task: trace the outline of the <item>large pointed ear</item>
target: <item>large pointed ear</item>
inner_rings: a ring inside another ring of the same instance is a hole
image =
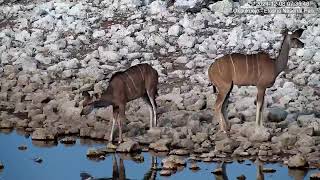
[[[86,91],[84,91],[83,93],[82,91],[82,96],[86,98],[90,98],[90,94]]]
[[[286,36],[288,33],[289,31],[286,27],[285,29],[283,29],[279,32],[284,36]]]
[[[295,38],[299,38],[302,34],[304,30],[305,29],[299,29],[294,31],[293,35]]]
[[[85,92],[82,92],[82,96],[84,97],[84,101],[83,104],[84,106],[88,104],[92,99],[92,98],[88,92],[87,91],[83,91]]]

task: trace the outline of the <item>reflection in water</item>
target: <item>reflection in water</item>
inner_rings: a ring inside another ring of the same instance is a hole
[[[86,172],[81,172],[80,174],[81,180],[123,180],[127,180],[125,170],[124,162],[122,157],[120,155],[119,158],[119,163],[118,163],[116,154],[112,154],[112,177],[108,178],[96,178]],[[148,170],[144,175],[143,180],[154,180],[156,179],[157,171],[157,158],[152,156],[150,168]],[[135,158],[129,158],[132,160]],[[122,155],[124,154],[119,154]],[[127,157],[129,156],[124,156]]]
[[[220,174],[213,174],[215,175],[215,179],[218,180],[228,180],[228,178],[226,168],[226,163],[222,162],[223,163],[218,164],[217,170],[218,168],[222,168],[220,169],[222,170]],[[257,167],[257,172],[256,179],[259,180],[264,180],[263,165],[263,163],[261,161],[257,161],[256,165]]]
[[[264,180],[263,167],[263,163],[260,161],[259,161],[255,164],[257,164],[257,175],[256,179],[259,180]]]
[[[78,140],[73,146],[67,148],[63,145],[56,146],[57,142],[51,141],[47,142],[41,141],[32,141],[30,137],[28,138],[18,135],[23,133],[17,131],[7,135],[7,133],[12,131],[2,131],[0,134],[0,148],[1,146],[0,160],[6,167],[0,174],[0,180],[9,179],[31,179],[35,180],[50,179],[60,179],[62,176],[69,177],[65,179],[79,179],[79,173],[84,169],[91,173],[83,172],[80,174],[81,180],[92,180],[115,179],[120,180],[129,179],[154,179],[159,178],[159,170],[157,160],[159,161],[167,156],[167,154],[158,154],[150,152],[146,153],[129,155],[127,154],[108,154],[104,161],[99,161],[95,162],[89,161],[85,155],[89,147],[100,148],[106,144],[86,139]],[[296,179],[294,180],[308,179],[312,173],[318,172],[320,170],[293,170],[279,164],[263,164],[255,163],[256,167],[247,165],[252,163],[246,160],[243,165],[241,162],[225,163],[219,165],[221,171],[221,175],[214,175],[210,173],[213,167],[217,165],[216,163],[208,163],[198,162],[200,170],[195,172],[184,169],[182,173],[174,173],[169,179],[221,179],[219,180],[236,179],[243,174],[242,178],[253,179]],[[267,173],[263,174],[265,167],[276,170],[274,174]],[[34,157],[41,157],[45,162],[40,164],[34,162]],[[28,146],[28,151],[19,151],[17,147],[24,145]],[[25,178],[31,176],[33,178]]]
[[[154,180],[156,179],[157,171],[158,167],[157,169],[157,158],[153,156],[150,158],[152,158],[151,161],[151,166],[149,170],[144,174],[143,180]]]
[[[215,179],[218,180],[228,180],[226,169],[226,164],[223,162],[218,164],[218,168],[221,168],[222,170],[221,174],[215,174]]]
[[[46,141],[32,140],[32,144],[37,147],[44,147],[48,148],[57,146],[58,143],[55,141]]]
[[[295,180],[303,180],[307,173],[307,170],[301,169],[289,169],[288,171],[288,175],[295,178],[293,179]]]

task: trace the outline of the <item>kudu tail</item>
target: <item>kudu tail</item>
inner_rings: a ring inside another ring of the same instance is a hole
[[[213,88],[213,92],[216,93],[217,93],[217,90],[215,86],[212,82],[212,78],[209,76],[211,75],[210,72],[212,71],[213,65],[215,63],[212,63],[209,67],[208,71],[208,75],[211,82],[207,85],[210,86],[211,84]]]

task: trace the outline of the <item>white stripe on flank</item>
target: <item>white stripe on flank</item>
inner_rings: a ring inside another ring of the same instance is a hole
[[[219,61],[217,61],[219,72],[221,75],[221,69],[220,68]]]
[[[257,57],[256,60],[257,60],[258,72],[257,76],[259,77],[260,73],[259,75],[260,71],[259,62],[259,54],[257,54],[256,57]]]
[[[249,69],[248,62],[247,55],[245,55],[246,57],[246,69],[247,67],[246,72],[246,76],[248,76]]]
[[[140,65],[137,66],[141,74],[143,80],[144,82],[144,77],[142,71],[139,66]]]
[[[234,71],[234,75],[236,75],[236,71],[235,66],[233,61],[232,56],[233,55],[229,54],[230,59],[232,63]]]
[[[130,75],[126,72],[124,73],[128,76],[132,83],[135,89],[138,90],[136,87],[134,82]]]

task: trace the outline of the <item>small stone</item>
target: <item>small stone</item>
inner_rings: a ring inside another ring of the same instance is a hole
[[[217,168],[211,173],[218,175],[222,175],[223,174],[223,170],[220,166],[219,168]]]
[[[21,145],[17,148],[20,150],[27,150],[27,146],[25,145]]]
[[[161,170],[160,172],[160,176],[170,176],[172,173],[172,171],[170,170]]]
[[[89,148],[87,152],[86,156],[90,158],[98,158],[103,155],[104,156],[105,155],[104,151],[100,151],[96,149],[92,148]]]
[[[213,159],[209,157],[204,158],[202,161],[205,162],[213,162]]]
[[[160,152],[164,152],[169,151],[169,149],[167,145],[171,143],[170,142],[164,139],[160,139],[159,141],[152,143],[149,145],[149,148],[154,150],[155,151]]]
[[[262,172],[267,173],[272,173],[276,172],[276,170],[272,168],[263,168]]]
[[[72,137],[66,137],[61,140],[60,141],[61,143],[66,144],[75,144],[76,143],[76,139]]]
[[[33,159],[34,161],[34,162],[38,163],[42,163],[43,162],[42,158],[38,157],[37,157]]]
[[[246,180],[246,176],[242,174],[243,175],[238,176],[237,179],[240,180]]]
[[[0,170],[5,168],[4,167],[4,166],[2,162],[0,160]]]
[[[189,151],[184,149],[177,149],[170,151],[169,155],[175,155],[184,156],[189,155]]]
[[[195,171],[200,170],[200,168],[197,164],[196,162],[192,162],[190,165],[189,169]]]
[[[118,152],[128,153],[137,152],[141,151],[141,149],[138,142],[132,141],[131,140],[120,144],[116,150]]]
[[[106,147],[108,149],[117,149],[117,146],[111,143],[108,143]]]
[[[288,114],[289,113],[284,110],[280,108],[275,107],[270,109],[269,110],[267,117],[270,122],[280,122],[286,119],[286,118]]]
[[[177,168],[176,164],[174,162],[170,161],[165,161],[162,166],[163,169],[166,170],[176,170]]]
[[[180,156],[174,155],[170,155],[170,156],[162,160],[162,163],[171,162],[172,162],[176,165],[181,166],[185,166],[186,164],[186,162],[184,158]]]

